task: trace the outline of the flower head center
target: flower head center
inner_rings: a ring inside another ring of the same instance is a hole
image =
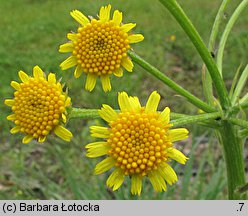
[[[31,135],[35,138],[46,136],[55,126],[59,124],[59,120],[63,112],[65,112],[65,96],[61,92],[60,88],[55,84],[50,83],[44,78],[29,78],[29,81],[20,84],[20,89],[14,93],[14,105],[11,107],[16,117],[15,124],[19,127],[21,132]]]
[[[74,43],[74,48],[73,55],[77,57],[77,62],[83,69],[84,73],[94,73],[98,75],[111,74],[115,71],[119,69],[121,65],[121,61],[123,57],[126,57],[126,50],[130,49],[128,37],[128,34],[122,30],[119,26],[115,25],[113,21],[109,21],[104,23],[100,20],[93,19],[92,21],[83,27],[78,27],[77,39]]]
[[[158,165],[163,161],[167,161],[167,148],[173,145],[168,141],[167,132],[170,125],[164,126],[158,119],[159,114],[155,113],[145,113],[143,108],[140,113],[123,112],[118,115],[118,118],[115,122],[111,123],[110,135],[108,141],[111,145],[112,149],[108,152],[116,159],[116,166],[118,166],[123,170],[126,175],[138,173],[137,174],[145,175],[151,170],[156,169]]]

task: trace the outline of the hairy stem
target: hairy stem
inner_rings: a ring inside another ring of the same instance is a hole
[[[238,131],[233,124],[227,121],[223,121],[223,126],[220,132],[222,143],[223,145],[224,155],[226,166],[227,171],[228,191],[229,199],[233,200],[240,199],[245,199],[245,195],[238,193],[237,194],[237,189],[241,186],[245,184],[244,160],[243,157],[243,148],[241,140],[238,135]]]

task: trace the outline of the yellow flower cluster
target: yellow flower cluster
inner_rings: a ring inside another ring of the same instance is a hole
[[[160,96],[157,92],[153,92],[150,96],[145,107],[142,107],[137,97],[130,97],[124,92],[118,94],[118,100],[121,112],[117,113],[108,105],[103,105],[102,109],[99,111],[99,115],[109,124],[109,128],[98,126],[91,126],[91,132],[93,137],[102,138],[106,140],[88,144],[86,147],[88,150],[87,156],[92,158],[107,155],[107,157],[95,166],[95,174],[100,174],[114,167],[114,170],[107,180],[107,185],[116,191],[123,183],[125,176],[130,176],[132,181],[131,188],[131,193],[140,195],[142,188],[142,181],[143,177],[147,176],[151,182],[155,190],[160,192],[166,190],[166,182],[171,185],[177,181],[177,175],[168,163],[171,158],[182,164],[185,164],[187,157],[173,147],[173,142],[188,138],[188,132],[185,128],[171,129],[170,118],[170,110],[167,106],[161,113],[157,112],[158,104],[160,100]]]
[[[142,190],[142,180],[147,176],[156,191],[165,191],[167,187],[165,183],[172,184],[178,180],[176,174],[168,162],[172,159],[184,165],[188,157],[174,148],[173,142],[188,138],[188,132],[185,128],[171,129],[170,118],[170,110],[167,106],[161,113],[157,109],[161,96],[155,91],[150,96],[145,106],[141,106],[138,98],[129,96],[124,92],[119,93],[118,98],[120,112],[117,112],[107,105],[103,105],[99,112],[100,117],[108,123],[108,127],[94,126],[90,127],[92,136],[103,140],[86,145],[87,157],[93,158],[102,156],[106,156],[95,168],[95,174],[99,174],[111,169],[113,170],[107,180],[107,185],[116,190],[123,184],[125,177],[131,177],[131,193],[140,195]],[[130,30],[134,28],[136,24],[130,23],[122,25],[122,12],[115,10],[111,20],[110,15],[111,5],[100,8],[99,19],[89,18],[77,10],[72,10],[71,15],[80,25],[75,33],[69,33],[67,36],[70,41],[60,46],[59,51],[63,53],[71,52],[71,56],[61,63],[61,69],[64,70],[76,66],[74,75],[77,79],[83,72],[87,75],[85,89],[91,92],[95,86],[97,77],[100,77],[104,91],[111,91],[111,86],[109,76],[113,74],[120,78],[123,74],[123,68],[130,72],[133,70],[133,64],[126,52],[131,49],[130,44],[142,41],[144,37],[140,34],[130,34]],[[39,66],[34,66],[32,77],[20,70],[19,75],[21,82],[12,81],[11,85],[15,90],[13,99],[6,99],[5,104],[11,107],[13,113],[6,118],[16,125],[11,129],[11,133],[19,132],[25,135],[22,142],[27,143],[34,139],[43,143],[49,133],[53,132],[65,141],[71,141],[72,133],[64,127],[68,118],[68,109],[71,105],[71,99],[63,89],[63,85],[56,80],[55,74],[49,73],[47,77]]]
[[[67,116],[66,108],[71,105],[71,99],[62,91],[62,87],[60,83],[56,81],[56,76],[52,73],[48,74],[48,80],[39,66],[35,66],[33,70],[33,77],[29,77],[25,72],[21,71],[18,73],[22,83],[19,83],[12,80],[11,85],[16,91],[14,93],[14,99],[6,99],[4,104],[11,106],[12,110],[14,114],[8,116],[7,119],[13,121],[16,126],[11,129],[11,133],[15,133],[20,132],[27,135],[23,139],[23,143],[27,143],[36,138],[39,142],[43,142],[48,134],[53,130],[56,135],[69,142],[72,136],[71,132],[63,127],[63,123],[66,123],[66,114]]]
[[[136,24],[131,23],[127,24],[122,24],[122,13],[117,10],[114,11],[112,20],[110,17],[111,6],[109,5],[100,9],[99,20],[93,19],[89,19],[78,10],[71,11],[71,15],[81,26],[78,28],[77,33],[69,33],[67,36],[70,41],[68,43],[61,45],[59,51],[62,52],[72,52],[71,56],[61,63],[61,69],[64,70],[76,66],[74,73],[75,78],[81,77],[82,72],[87,74],[86,84],[85,86],[86,90],[91,91],[94,89],[98,75],[101,79],[102,85],[104,92],[111,90],[109,75],[113,74],[120,78],[123,74],[122,65],[127,71],[132,72],[133,67],[133,63],[127,55],[127,52],[130,48],[130,44],[142,41],[145,38],[140,34],[129,34],[128,32],[135,27]]]

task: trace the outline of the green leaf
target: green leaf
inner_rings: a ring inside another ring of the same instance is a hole
[[[248,66],[247,64],[239,80],[234,92],[231,100],[232,104],[235,104],[239,97],[241,93],[241,92],[243,89],[248,78]]]
[[[233,96],[234,91],[238,81],[239,75],[240,77],[240,72],[242,65],[243,64],[240,64],[237,70],[233,79],[232,85],[230,90],[229,93],[229,97],[232,98]]]
[[[230,0],[223,0],[221,5],[219,9],[214,22],[209,40],[208,48],[211,53],[214,52],[215,43],[219,30],[220,24],[223,19],[223,16],[226,8]],[[212,105],[214,104],[213,88],[212,83],[212,79],[205,65],[203,65],[202,70],[202,77],[203,89],[204,95],[209,104]]]
[[[224,50],[229,34],[231,31],[234,25],[241,13],[245,8],[248,4],[248,0],[243,0],[236,9],[230,19],[226,26],[226,27],[222,35],[220,43],[219,48],[217,55],[217,66],[221,75],[222,75],[222,66]]]

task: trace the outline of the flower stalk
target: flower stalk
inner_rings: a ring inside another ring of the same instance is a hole
[[[206,126],[216,128],[213,126],[215,126],[214,122],[211,122],[211,125],[207,123],[205,123],[204,122],[212,120],[220,119],[222,117],[222,113],[221,112],[217,112],[202,114],[193,116],[189,115],[182,114],[178,113],[173,113],[172,111],[171,116],[172,120],[171,121],[172,127],[176,127],[185,125],[190,124],[196,123],[201,124],[199,123],[204,123],[203,125]],[[76,118],[89,119],[95,119],[100,118],[99,111],[100,110],[94,109],[85,109],[77,108],[73,108],[69,110],[68,109],[70,119]],[[118,113],[121,111],[119,110],[115,110],[116,113]]]
[[[206,112],[212,112],[216,111],[215,109],[192,94],[173,81],[160,71],[156,68],[147,62],[142,58],[135,53],[130,51],[128,51],[128,55],[131,57],[134,62],[138,64],[145,69],[151,74],[158,79],[175,91],[179,94],[185,97],[186,99],[197,107],[201,109]]]
[[[202,115],[189,116],[185,117],[175,120],[171,121],[171,124],[173,124],[173,127],[176,127],[188,124],[191,124],[199,122],[204,122],[206,120],[216,119],[220,119],[222,115],[221,112],[213,112],[215,113],[200,114]]]

